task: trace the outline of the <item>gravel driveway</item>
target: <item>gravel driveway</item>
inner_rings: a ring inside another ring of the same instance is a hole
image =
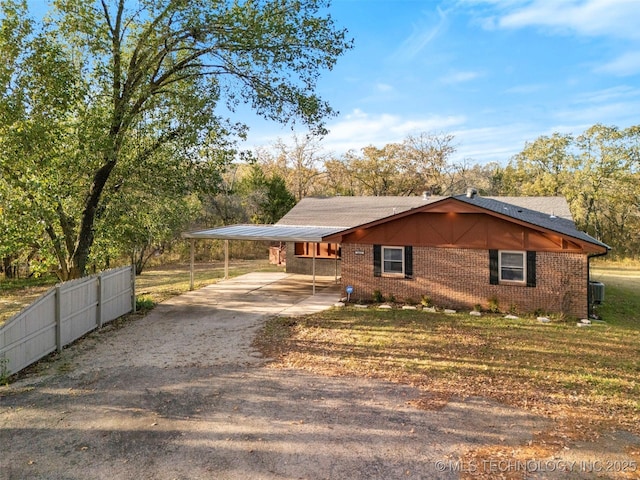
[[[523,445],[548,424],[548,420],[483,399],[453,400],[440,411],[422,411],[408,404],[421,393],[411,387],[358,378],[326,378],[295,370],[268,369],[265,360],[250,345],[267,315],[298,314],[331,306],[341,294],[328,278],[319,282],[318,295],[306,300],[311,290],[307,278],[277,273],[255,273],[213,285],[166,301],[144,318],[92,335],[69,348],[43,373],[31,375],[7,387],[0,387],[0,479],[418,479],[459,478],[455,460],[468,449],[490,444]]]

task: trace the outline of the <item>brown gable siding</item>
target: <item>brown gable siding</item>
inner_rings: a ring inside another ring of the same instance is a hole
[[[419,213],[393,220],[373,226],[367,229],[356,230],[342,237],[342,243],[349,243],[426,246],[457,248],[502,249],[549,251],[582,251],[582,247],[576,242],[571,241],[551,232],[540,231],[499,218],[480,213]]]
[[[486,309],[490,298],[496,298],[502,311],[514,310],[521,313],[530,313],[536,311],[562,313],[581,318],[587,316],[587,286],[585,281],[587,273],[587,259],[584,254],[567,252],[538,252],[536,256],[536,287],[528,287],[521,285],[490,285],[490,279],[488,251],[484,249],[413,247],[413,278],[409,279],[395,277],[373,276],[373,244],[343,244],[342,281],[343,286],[350,285],[354,287],[353,300],[371,300],[374,291],[379,291],[386,297],[392,294],[399,300],[411,300],[419,302],[423,295],[430,297],[435,305],[446,308],[471,309],[478,303]]]

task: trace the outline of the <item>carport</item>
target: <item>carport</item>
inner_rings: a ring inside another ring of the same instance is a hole
[[[229,267],[229,240],[267,241],[294,242],[322,243],[324,238],[344,230],[347,227],[325,227],[307,226],[238,224],[240,225],[223,226],[210,229],[183,233],[182,237],[190,240],[190,290],[194,289],[195,239],[219,239],[224,240],[224,251],[225,263],[224,278],[228,279]],[[312,259],[313,294],[316,294],[315,255],[315,248]]]

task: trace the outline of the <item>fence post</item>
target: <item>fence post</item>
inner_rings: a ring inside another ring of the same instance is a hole
[[[103,324],[102,300],[103,298],[103,271],[97,276],[97,302],[96,313],[97,319],[96,323],[98,328],[102,328]]]
[[[135,265],[131,265],[131,280],[132,300],[131,298],[132,304],[132,312],[135,314],[137,310],[136,299],[136,286],[135,288],[136,278]]]
[[[229,240],[225,238],[224,243],[225,260],[224,273],[224,280],[228,280],[229,278]]]
[[[56,332],[56,345],[58,353],[62,352],[62,324],[61,313],[61,286],[56,284],[55,291],[55,310]]]

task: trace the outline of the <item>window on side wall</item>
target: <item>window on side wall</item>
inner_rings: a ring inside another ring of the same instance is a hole
[[[340,248],[338,244],[322,243],[299,242],[295,242],[294,247],[294,255],[300,257],[312,257],[314,256],[318,258],[340,258]]]
[[[382,274],[399,275],[404,275],[405,271],[404,258],[404,247],[390,247],[382,246]]]
[[[504,282],[525,283],[527,278],[526,265],[526,252],[518,251],[499,251],[499,280]]]

